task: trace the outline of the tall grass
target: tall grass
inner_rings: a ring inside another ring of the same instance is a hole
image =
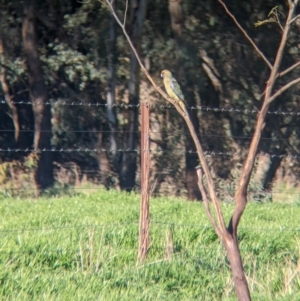
[[[63,197],[19,200],[9,199],[0,200],[1,235],[0,240],[0,300],[236,300],[227,259],[223,248],[209,225],[201,203],[191,203],[176,199],[159,198],[151,200],[151,245],[147,261],[141,265],[137,265],[138,225],[139,196],[115,191],[99,191],[89,195],[78,195]],[[297,204],[251,203],[247,208],[242,220],[239,233],[240,245],[251,292],[254,300],[300,300],[300,228],[299,224],[300,208]],[[227,219],[232,211],[232,205],[224,204],[223,208]]]

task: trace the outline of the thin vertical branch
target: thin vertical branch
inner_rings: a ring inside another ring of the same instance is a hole
[[[125,8],[124,17],[123,25],[125,28],[126,24],[127,13],[128,7],[128,0],[126,0],[126,4]]]
[[[203,172],[201,167],[199,165],[196,169],[197,174],[198,178],[198,183],[199,189],[201,193],[203,200],[206,212],[207,215],[215,231],[219,237],[220,238],[221,238],[221,234],[220,230],[215,222],[215,220],[210,209],[210,207],[209,200],[207,196],[206,191],[203,184]]]

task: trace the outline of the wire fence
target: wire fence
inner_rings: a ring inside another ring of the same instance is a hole
[[[50,152],[57,154],[86,154],[93,155],[102,153],[107,154],[117,153],[121,154],[132,153],[139,155],[145,152],[156,155],[168,156],[172,154],[177,155],[196,154],[196,150],[178,146],[169,148],[155,147],[144,149],[140,147],[133,148],[85,147],[55,147],[38,149],[32,148],[0,147],[0,154],[13,154],[21,153],[25,154]],[[121,222],[67,225],[54,226],[48,225],[38,227],[0,228],[0,232],[5,242],[26,235],[37,237],[41,235],[57,235],[61,231],[66,235],[73,230],[83,232],[93,228],[99,230],[109,228],[124,230],[132,226],[136,232],[136,243],[138,243],[138,233],[139,221],[132,222]],[[267,236],[277,233],[285,235],[290,234],[296,236],[300,235],[300,227],[288,227],[284,225],[263,228],[250,225],[245,227],[239,227],[239,234],[250,233],[255,233]],[[0,248],[0,254],[12,256],[27,255],[29,251],[38,254],[49,254],[53,253],[66,254],[75,250],[59,246],[55,248],[47,246],[40,248],[33,245],[29,250],[23,250],[17,246],[10,249],[4,247]],[[156,226],[162,231],[183,229],[199,231],[213,231],[209,224],[178,223],[155,220],[155,216],[151,221],[151,232]],[[204,106],[192,106],[187,109],[193,111],[200,111],[204,114],[217,112],[231,114],[243,114],[253,116],[261,112],[256,108],[249,108],[245,109],[230,107],[217,108]],[[287,191],[286,189],[268,190],[257,189],[250,187],[247,192],[249,196],[253,195],[262,198],[271,198],[275,195],[285,198],[288,194],[294,198],[300,197],[300,191]],[[246,151],[220,151],[207,149],[203,151],[207,158],[220,158],[220,159],[246,155]],[[134,108],[138,109],[143,105],[155,110],[176,110],[170,103],[165,105],[144,103],[139,105],[119,104],[111,107],[126,110]],[[50,106],[79,106],[108,108],[107,104],[100,103],[82,102],[51,101],[44,104]],[[111,134],[112,130],[66,129],[60,130],[60,134],[77,134],[88,135]],[[200,133],[199,139],[208,138],[217,140],[230,138],[249,142],[253,137],[245,135],[235,135],[229,136],[207,133]],[[12,192],[18,194],[22,193],[35,192],[36,188],[29,185],[18,187],[9,184],[9,188],[0,186],[0,193],[4,194]],[[80,173],[85,175],[98,177],[101,162],[95,164],[90,163],[80,167]],[[283,153],[269,152],[270,158],[287,159],[298,161],[300,157],[299,153]],[[95,191],[104,189],[99,184],[91,187],[83,187],[73,185],[70,189],[75,192],[88,191]],[[169,195],[171,189],[167,187],[160,187],[158,191],[153,190],[155,183],[151,183],[151,196]],[[268,111],[269,115],[293,116],[300,117],[300,111],[276,111]],[[217,239],[213,244],[198,244],[197,249],[215,251],[217,246],[222,248],[220,243]],[[289,139],[277,137],[261,137],[262,141],[271,142],[288,143]],[[235,186],[224,188],[217,187],[217,193],[224,193],[233,195],[235,191]],[[133,133],[137,135],[143,134],[141,130],[130,131],[126,130],[114,130],[113,134],[118,135]],[[33,106],[41,104],[28,101],[12,102],[12,104]],[[163,171],[155,170],[155,176],[170,176],[171,172],[167,170]],[[56,167],[68,169],[72,173],[74,166],[62,163],[58,163]],[[173,133],[163,133],[164,141],[178,137]],[[151,139],[151,135],[162,135],[161,131],[151,130],[147,133]],[[20,133],[34,134],[34,129],[21,129]],[[13,133],[14,129],[0,129],[0,134]],[[122,245],[121,250],[136,251],[134,247]],[[134,190],[141,191],[140,183],[136,180]],[[248,249],[242,245],[240,249],[244,253]],[[189,188],[189,191],[198,192],[198,188]],[[137,168],[136,175],[140,178],[141,171]],[[190,133],[183,132],[184,137],[190,136]],[[132,190],[132,187],[121,187],[125,189]],[[48,133],[53,131],[42,131],[42,133]],[[8,103],[0,100],[0,104]]]
[[[106,103],[96,102],[80,102],[54,101],[42,102],[20,101],[14,101],[8,102],[4,100],[0,100],[0,104],[26,105],[32,106],[36,106],[41,104],[45,104],[47,106],[54,106],[58,105],[65,106],[75,106],[96,107],[128,109],[133,108],[139,108],[144,105],[150,108],[157,109],[167,109],[176,110],[172,104],[165,104],[145,103],[141,103],[136,105],[123,103],[110,105]],[[187,106],[186,108],[191,111],[196,110],[207,112],[227,112],[231,113],[254,114],[258,114],[260,111],[256,108],[237,108],[228,106],[219,108],[221,107],[198,106]],[[276,111],[269,110],[267,114],[277,115],[300,116],[300,111],[288,111],[274,110]]]
[[[253,194],[255,196],[259,195],[260,198],[272,199],[272,196],[278,196],[282,197],[287,196],[300,197],[300,192],[278,191],[270,191],[252,190],[247,191],[247,194],[250,198]],[[90,187],[78,187],[70,187],[68,191],[72,194],[72,191],[77,192],[85,192],[89,191],[93,192],[98,191],[103,191],[103,187],[96,186]],[[26,192],[35,192],[36,188],[17,188],[11,187],[8,189],[0,188],[0,192],[4,193],[13,192],[19,193]],[[166,189],[160,189],[159,192],[152,192],[150,196],[157,197],[166,196],[170,193],[170,189],[164,188]],[[133,190],[137,192],[140,192],[141,188],[140,185],[137,184],[134,189],[131,187],[121,187],[124,189]],[[226,190],[226,193],[234,195],[235,190],[231,189],[232,190]],[[220,191],[216,194],[224,195],[224,191]],[[198,189],[191,189],[191,191],[198,191]],[[300,199],[297,199],[299,204]]]
[[[121,153],[133,153],[140,154],[144,152],[148,152],[154,154],[162,153],[171,154],[197,154],[196,150],[187,150],[184,148],[179,148],[170,150],[156,149],[141,149],[137,148],[131,149],[115,149],[117,150],[102,148],[45,148],[41,149],[33,148],[0,148],[0,152],[13,153],[17,153],[21,152],[28,153],[40,153],[44,152],[69,153],[112,153],[116,152]],[[203,154],[207,157],[227,156],[244,155],[238,152],[225,152],[209,151],[205,150]],[[296,154],[276,154],[269,154],[271,158],[288,158],[300,160],[300,155]]]
[[[38,149],[28,147],[24,148],[8,147],[0,147],[0,155],[20,154],[25,155],[33,153],[42,153],[49,152],[57,154],[79,154],[83,156],[87,154],[94,157],[98,154],[105,154],[109,156],[112,154],[120,154],[132,153],[138,156],[145,152],[155,155],[166,156],[166,158],[171,155],[179,155],[198,154],[194,149],[188,149],[184,145],[180,147],[177,146],[165,147],[158,145],[150,147],[156,143],[151,144],[149,149],[141,149],[141,147],[131,148],[89,147],[55,147]],[[253,107],[244,109],[228,106],[221,108],[202,106],[189,106],[189,110],[198,110],[204,113],[214,112],[244,114],[259,114],[259,110]],[[60,129],[60,135],[65,134],[65,135],[77,133],[83,135],[88,134],[92,135],[105,134],[123,135],[129,133],[142,134],[141,130],[130,131],[126,130],[98,130],[82,129],[78,130]],[[230,157],[246,157],[247,151],[241,148],[239,151],[230,151],[204,150],[205,157],[210,158],[219,158],[219,160],[230,160]],[[97,107],[108,108],[109,106],[105,103],[95,102],[63,101],[49,101],[44,103],[45,105],[58,106],[74,106]],[[143,103],[136,105],[122,103],[113,105],[112,107],[127,110],[131,108],[138,108],[145,106],[155,109],[159,109],[176,110],[172,104],[163,104]],[[85,162],[86,165],[79,165],[79,178],[83,175],[90,177],[97,177],[101,168],[101,163]],[[276,190],[277,191],[256,189],[252,188],[248,190],[248,195],[260,194],[266,197],[271,197],[274,195],[287,195],[299,196],[300,192],[283,190],[284,191]],[[210,138],[216,141],[223,139],[231,139],[245,141],[250,141],[253,137],[245,135],[236,135],[230,136],[206,133],[202,134],[198,134],[200,139]],[[298,163],[300,156],[295,148],[291,151],[279,152],[268,152],[270,159],[276,158],[280,159],[289,159]],[[6,193],[8,190],[12,192],[34,192],[35,188],[29,186],[19,185],[11,185],[9,189],[0,187],[0,192]],[[151,135],[161,135],[165,141],[173,138],[177,138],[178,135],[171,133],[163,133],[159,130],[150,130],[148,133],[151,140]],[[300,116],[300,111],[290,111],[270,110],[267,114],[294,116]],[[275,136],[276,137],[262,137],[260,140],[275,143],[289,143],[289,139]],[[163,171],[160,170],[160,163],[155,163],[157,169],[154,173],[156,178],[171,176],[171,171],[167,169]],[[63,168],[74,174],[74,166],[68,166],[67,164],[54,162],[54,165],[57,170]],[[152,191],[152,196],[166,195],[170,190],[167,188],[160,187],[158,191]],[[14,101],[10,104],[34,106],[42,103],[40,102],[34,103],[30,101]],[[100,187],[75,187],[71,190],[78,191],[83,191],[103,189]],[[140,184],[137,180],[134,187],[121,187],[125,189],[140,191]],[[13,133],[14,129],[0,129],[0,134]],[[20,133],[34,133],[34,129],[21,129]],[[226,193],[234,193],[234,188],[226,187]],[[141,171],[137,168],[135,176],[140,177]],[[198,188],[194,189],[189,186],[189,191],[197,192]],[[8,104],[5,100],[0,100],[0,105]],[[181,134],[187,137],[191,135],[185,132]],[[42,133],[50,132],[52,131],[42,131]],[[94,144],[89,141],[89,145]],[[78,170],[75,176],[78,176]]]
[[[75,148],[77,149],[71,148],[51,148],[47,149],[45,148],[41,149],[33,148],[26,148],[22,149],[16,148],[0,148],[0,152],[12,152],[16,153],[20,152],[31,153],[52,152],[63,153],[61,152],[68,153],[76,152],[79,153],[110,153],[114,152],[125,153],[135,153],[139,154],[143,152],[156,153],[179,154],[196,154],[197,152],[193,150],[188,150],[181,148],[171,150],[149,149],[137,149],[139,148],[131,149],[116,149],[116,150],[101,148]],[[229,156],[240,155],[240,152],[224,152],[208,151],[204,151],[205,156],[209,157],[220,156]],[[296,155],[284,154],[280,155],[276,154],[270,154],[271,157],[299,159],[300,155]]]
[[[88,133],[92,134],[107,133],[112,133],[112,131],[110,130],[61,130],[60,128],[60,133],[65,133],[63,134],[72,133]],[[200,137],[223,138],[228,138],[227,136],[214,134],[196,134]],[[113,133],[117,134],[132,133],[136,133],[141,134],[142,132],[141,130],[135,131],[118,130],[114,130]],[[276,138],[275,140],[274,137],[261,137],[261,140],[283,141],[287,141],[290,139],[286,139],[277,137]],[[252,136],[239,136],[231,135],[230,138],[237,139],[252,139]],[[15,130],[9,129],[0,129],[0,132],[4,132],[11,133],[15,132]],[[151,130],[146,133],[150,134],[161,134],[161,131],[154,131],[150,129]],[[36,131],[32,130],[20,130],[20,133],[33,133]],[[176,137],[176,135],[170,134],[168,134],[166,138],[171,137]],[[53,131],[48,131],[42,130],[39,132],[44,133],[48,133]],[[186,136],[192,136],[188,133],[183,134]]]

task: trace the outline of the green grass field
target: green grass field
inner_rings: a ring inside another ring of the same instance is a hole
[[[142,265],[137,264],[137,258],[139,206],[139,195],[100,190],[90,194],[32,200],[8,199],[0,199],[1,220],[0,257],[0,300],[144,300],[236,300],[227,260],[223,249],[210,226],[201,203],[192,203],[177,199],[158,198],[151,200],[151,245],[147,261]],[[289,204],[271,203],[250,203],[247,208],[241,222],[239,233],[241,251],[253,300],[300,300],[300,203]],[[232,205],[224,204],[223,208],[227,219],[232,211]],[[173,248],[172,259],[166,251]]]

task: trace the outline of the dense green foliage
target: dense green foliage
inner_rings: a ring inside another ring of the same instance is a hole
[[[139,196],[115,191],[99,191],[92,193],[87,189],[88,194],[78,194],[68,197],[56,197],[22,200],[2,198],[0,204],[1,237],[0,242],[0,300],[7,300],[167,300],[235,300],[235,294],[224,250],[210,226],[204,212],[203,203],[187,203],[177,199],[158,198],[151,201],[151,245],[148,259],[143,265],[137,265],[137,251]],[[299,299],[300,289],[300,247],[298,218],[300,214],[300,207],[298,203],[289,204],[251,203],[247,208],[239,230],[240,247],[253,300],[284,300],[295,301]],[[232,209],[232,205],[222,204],[227,219]],[[167,255],[166,250],[169,245],[174,252]]]

